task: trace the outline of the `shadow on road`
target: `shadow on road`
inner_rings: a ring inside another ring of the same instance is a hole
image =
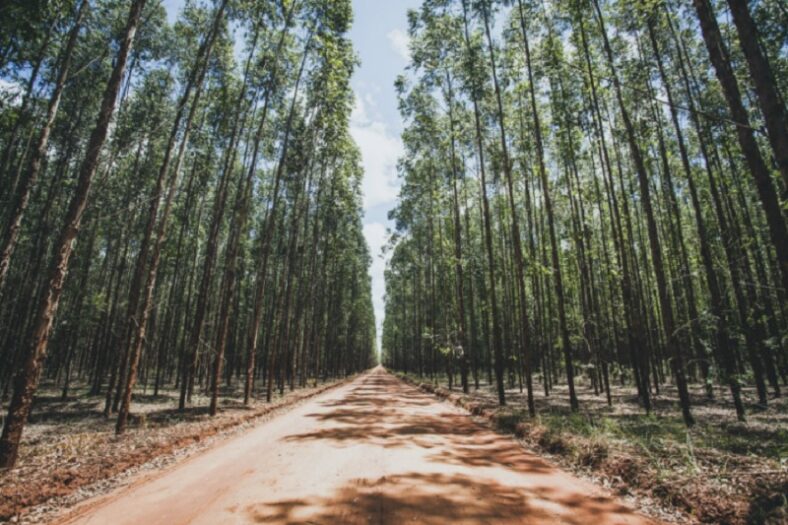
[[[246,510],[250,518],[259,523],[293,524],[300,523],[331,524],[391,524],[410,523],[427,524],[467,523],[514,524],[558,523],[602,525],[616,523],[644,524],[649,522],[611,498],[593,495],[583,491],[589,487],[568,476],[539,458],[527,453],[512,439],[498,435],[472,421],[469,417],[405,384],[382,370],[376,370],[341,398],[323,402],[321,406],[327,408],[307,415],[319,422],[315,430],[284,437],[289,442],[327,441],[333,447],[347,447],[361,444],[377,446],[395,453],[395,449],[413,449],[424,462],[424,472],[403,464],[403,473],[372,479],[357,479],[331,494],[250,506]],[[565,486],[564,480],[574,481],[578,486]]]

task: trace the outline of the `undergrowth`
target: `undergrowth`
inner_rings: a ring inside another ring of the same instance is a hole
[[[515,435],[531,448],[550,455],[567,467],[591,472],[619,492],[648,495],[668,507],[681,511],[687,519],[704,523],[737,524],[769,524],[788,523],[787,507],[788,481],[788,430],[776,417],[772,420],[762,414],[745,423],[712,417],[700,417],[697,425],[688,430],[677,411],[662,410],[658,413],[642,414],[636,405],[630,410],[614,410],[602,405],[593,405],[585,411],[573,412],[552,406],[537,405],[538,414],[532,419],[521,403],[511,403],[506,407],[498,407],[492,393],[481,390],[466,395],[431,384],[420,383],[415,377],[400,376],[425,390],[485,417],[496,430]]]

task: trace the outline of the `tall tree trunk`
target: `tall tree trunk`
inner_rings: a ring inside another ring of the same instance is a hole
[[[472,98],[473,103],[480,176],[480,188],[482,204],[484,233],[488,268],[490,303],[492,322],[494,363],[498,401],[501,406],[505,405],[503,349],[497,293],[495,280],[496,276],[494,255],[492,241],[492,230],[487,187],[486,170],[484,156],[484,146],[478,97],[478,88],[474,82]],[[468,24],[467,0],[462,0],[464,19],[464,30],[465,46],[471,52],[471,43]]]
[[[566,304],[564,286],[560,262],[553,206],[544,158],[544,152],[541,131],[541,125],[536,102],[534,81],[531,60],[530,49],[523,10],[522,0],[518,0],[518,7],[520,23],[524,45],[529,84],[529,91],[531,102],[540,179],[542,187],[543,199],[547,218],[554,280],[557,298],[561,339],[563,349],[571,409],[577,411],[579,406],[574,383],[574,369],[572,359],[572,351],[566,312]]]
[[[584,11],[580,9],[576,15],[580,31],[584,57],[588,75],[593,113],[592,121],[597,139],[602,168],[603,180],[608,202],[608,207],[612,216],[610,220],[614,244],[621,272],[621,281],[622,299],[624,304],[627,339],[629,355],[639,396],[647,413],[651,411],[651,399],[648,385],[649,381],[648,349],[644,338],[645,334],[644,323],[641,313],[642,309],[634,285],[634,276],[625,244],[631,245],[632,241],[631,235],[625,240],[624,229],[613,179],[613,169],[603,125],[604,121],[597,93],[596,82],[590,55],[589,46],[583,18]],[[625,207],[624,213],[628,218],[629,214]]]
[[[517,210],[514,198],[514,184],[512,172],[512,164],[509,156],[502,98],[498,78],[496,60],[487,10],[483,7],[482,11],[489,50],[493,82],[497,105],[497,116],[500,132],[500,138],[503,155],[504,171],[507,183],[508,197],[511,219],[511,232],[513,249],[516,284],[520,306],[519,311],[519,338],[524,357],[528,407],[531,417],[535,416],[535,408],[533,400],[532,375],[529,354],[531,350],[531,344],[529,334],[529,325],[525,287],[524,267],[521,238]],[[573,382],[570,378],[570,398],[574,397],[574,387]],[[571,357],[567,363],[567,369],[571,374]],[[576,398],[573,406],[576,406]]]
[[[461,346],[460,363],[461,384],[464,393],[469,393],[468,376],[468,355],[471,346],[467,338],[464,284],[463,259],[462,228],[460,220],[460,208],[457,182],[460,175],[457,164],[454,111],[454,100],[451,76],[447,70],[446,74],[447,88],[447,102],[449,114],[450,128],[452,184],[454,231],[454,241],[455,273],[457,301],[457,312],[458,340]]]
[[[280,192],[289,146],[296,103],[311,44],[312,34],[310,33],[303,52],[301,63],[289,110],[279,159],[274,176],[274,183],[271,196],[271,207],[267,210],[264,222],[264,229],[260,236],[260,250],[258,268],[255,279],[255,286],[254,307],[252,321],[249,326],[249,355],[247,371],[247,392],[251,390],[254,370],[254,357],[257,351],[259,333],[263,314],[271,242],[278,217],[278,208],[281,197]]]
[[[55,247],[55,253],[48,274],[47,285],[42,294],[29,340],[23,366],[15,380],[14,391],[0,442],[0,467],[13,467],[17,461],[19,444],[38,383],[50,333],[62,293],[70,258],[88,200],[91,184],[98,166],[100,152],[105,142],[128,58],[146,0],[135,0],[132,4],[113,69],[103,95],[97,121],[87,145],[86,154],[79,171],[75,193],[70,202],[63,227]]]
[[[772,242],[775,248],[781,271],[783,288],[788,290],[788,234],[780,205],[771,175],[765,163],[751,128],[747,112],[743,105],[738,84],[731,66],[728,50],[722,38],[713,10],[708,0],[693,0],[707,49],[736,126],[737,137],[752,176],[766,216]],[[788,140],[785,135],[785,124],[783,121],[782,141]],[[776,127],[780,124],[773,121],[773,115],[767,116]],[[741,42],[749,48],[753,44]],[[764,79],[760,78],[755,82],[762,83]],[[741,18],[740,12],[735,18]],[[762,90],[759,88],[759,98]],[[786,177],[785,170],[782,177]]]
[[[44,122],[33,149],[33,153],[23,180],[22,185],[18,192],[11,216],[7,223],[2,239],[3,243],[0,249],[0,298],[10,265],[10,261],[18,240],[24,214],[27,208],[32,190],[37,181],[46,157],[49,138],[53,126],[70,68],[73,53],[82,23],[89,6],[88,0],[83,0],[78,11],[74,25],[71,30],[62,56],[53,92],[50,97]]]
[[[210,31],[201,48],[205,50],[194,68],[198,71],[194,83],[195,93],[184,124],[184,128],[164,199],[164,205],[152,241],[153,248],[147,268],[144,287],[142,291],[142,301],[138,309],[136,323],[130,341],[128,365],[128,372],[123,390],[123,394],[116,424],[116,434],[123,434],[126,430],[134,386],[136,382],[139,362],[145,340],[148,320],[150,316],[160,260],[171,209],[180,178],[181,168],[189,141],[189,137],[199,104],[209,60],[215,40],[219,32],[228,0],[222,0],[216,10]],[[167,170],[166,166],[161,166],[160,179]],[[159,200],[160,194],[156,193],[153,200]],[[155,218],[151,215],[150,220]]]
[[[786,115],[785,102],[779,94],[771,67],[759,43],[758,32],[750,12],[748,2],[741,0],[727,0],[739,38],[740,45],[746,58],[768,134],[769,139],[783,182],[785,194],[783,199],[788,198],[788,119]]]
[[[643,209],[646,216],[648,237],[652,260],[656,277],[663,332],[666,342],[672,370],[675,380],[684,421],[687,426],[693,425],[694,421],[690,409],[690,402],[684,367],[684,359],[676,337],[673,307],[668,292],[660,242],[652,203],[647,171],[632,123],[624,101],[611,47],[608,40],[602,13],[597,0],[592,0],[599,22],[604,46],[620,111],[625,128],[630,151],[638,178]]]
[[[709,238],[697,189],[691,167],[670,82],[667,76],[653,26],[653,20],[649,19],[648,28],[662,83],[666,91],[673,125],[677,140],[682,165],[688,184],[700,246],[700,250],[709,292],[711,313],[714,317],[715,341],[725,380],[729,386],[739,420],[744,420],[745,415],[740,386],[736,377],[735,358],[728,331],[725,313],[728,309],[725,296],[721,289],[717,272],[714,266]],[[697,118],[696,112],[692,109],[693,118]]]

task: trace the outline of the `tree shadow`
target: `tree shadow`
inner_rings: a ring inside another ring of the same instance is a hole
[[[319,409],[306,415],[318,422],[306,432],[290,434],[282,439],[291,442],[326,442],[335,447],[351,447],[362,443],[386,449],[415,447],[421,450],[428,472],[410,472],[374,479],[357,479],[331,494],[252,505],[246,509],[247,515],[257,523],[289,524],[302,523],[325,524],[395,524],[404,523],[435,524],[458,523],[568,523],[572,524],[637,523],[645,524],[650,522],[609,497],[589,495],[583,482],[575,483],[565,474],[542,459],[527,452],[512,438],[494,433],[451,406],[436,403],[432,397],[386,373],[372,373],[341,397],[322,402]]]
[[[188,406],[183,409],[171,408],[149,412],[147,416],[148,421],[152,423],[170,423],[174,421],[183,422],[193,421],[203,419],[209,415],[209,407],[203,406]]]
[[[287,441],[329,440],[339,443],[358,441],[377,445],[386,448],[412,445],[417,437],[433,437],[445,439],[474,437],[482,428],[464,415],[444,409],[438,415],[434,411],[436,404],[434,400],[415,389],[407,387],[388,374],[372,374],[341,398],[324,401],[319,405],[330,410],[320,410],[306,415],[320,422],[312,431],[286,436]]]
[[[100,411],[96,402],[73,401],[41,402],[37,399],[38,405],[36,410],[31,412],[29,419],[30,424],[66,424],[73,421],[96,420],[104,419]]]
[[[360,524],[391,525],[405,523],[416,523],[426,525],[441,525],[449,523],[500,524],[536,524],[559,523],[582,525],[589,524],[621,523],[646,524],[647,520],[632,513],[629,509],[606,498],[589,496],[542,487],[525,490],[508,486],[490,479],[476,478],[461,474],[419,473],[414,472],[377,479],[355,479],[328,497],[317,496],[251,505],[245,508],[245,512],[254,522],[280,525],[309,524],[334,524],[353,525]]]

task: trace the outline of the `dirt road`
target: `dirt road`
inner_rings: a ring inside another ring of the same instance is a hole
[[[183,463],[157,477],[83,507],[82,513],[67,522],[77,524],[142,524],[151,525],[249,523],[294,524],[538,524],[547,523],[595,525],[652,523],[588,483],[573,477],[522,449],[517,443],[480,426],[453,406],[440,402],[403,383],[379,368],[347,385],[331,391]]]

